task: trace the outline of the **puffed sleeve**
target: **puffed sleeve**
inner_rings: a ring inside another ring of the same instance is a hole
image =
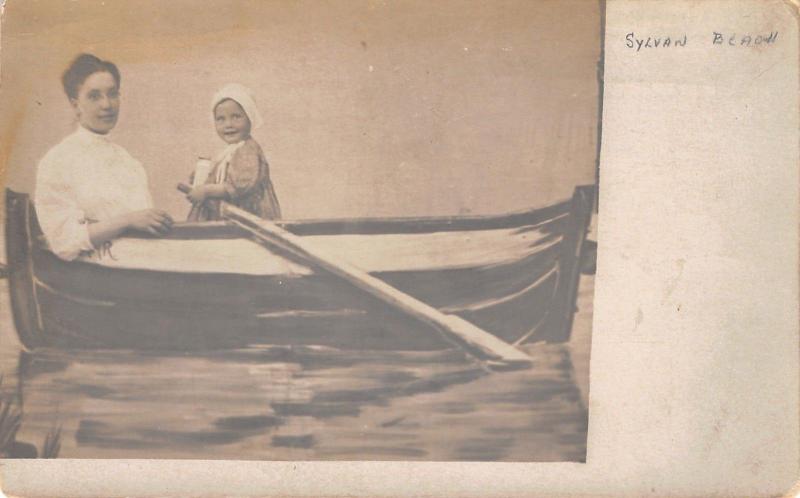
[[[247,195],[255,188],[259,186],[263,172],[261,170],[262,166],[260,146],[250,139],[237,149],[230,161],[227,172],[226,183],[226,192],[230,200],[234,200]]]
[[[78,257],[82,251],[91,251],[95,249],[90,240],[85,214],[78,206],[71,187],[58,163],[50,156],[46,156],[40,163],[38,168],[35,195],[35,206],[38,219],[51,250],[59,257],[65,260],[72,260]]]

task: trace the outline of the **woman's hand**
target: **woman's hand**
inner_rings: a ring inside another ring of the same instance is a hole
[[[163,235],[169,232],[174,222],[170,215],[164,211],[157,209],[148,209],[134,212],[128,214],[128,228],[139,231],[149,233],[155,235]]]
[[[147,209],[120,215],[103,221],[88,224],[88,229],[90,242],[95,248],[99,248],[105,243],[121,235],[127,230],[135,230],[156,235],[166,234],[171,229],[173,222],[172,218],[164,211],[155,209]]]

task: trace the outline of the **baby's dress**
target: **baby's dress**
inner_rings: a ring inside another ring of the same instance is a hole
[[[215,164],[206,181],[207,184],[224,183],[226,192],[225,201],[265,219],[280,219],[281,215],[279,203],[269,175],[269,167],[261,148],[255,140],[249,138],[235,146],[232,154],[224,154]],[[219,199],[208,199],[202,202],[194,204],[188,216],[189,221],[221,220]]]

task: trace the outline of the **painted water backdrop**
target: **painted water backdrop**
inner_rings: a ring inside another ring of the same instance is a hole
[[[313,348],[254,346],[245,349],[185,354],[164,354],[127,351],[57,351],[23,352],[16,338],[9,309],[6,281],[0,293],[0,366],[5,394],[21,409],[22,418],[17,440],[41,448],[47,435],[60,428],[61,458],[169,458],[306,460],[584,461],[586,452],[588,376],[593,285],[593,277],[582,276],[572,341],[562,345],[535,344],[524,347],[535,361],[532,369],[510,372],[489,373],[457,349],[438,352],[371,352]]]

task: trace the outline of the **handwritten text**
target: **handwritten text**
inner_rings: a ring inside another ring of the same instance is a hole
[[[645,38],[638,38],[633,31],[626,35],[626,46],[629,48],[635,48],[637,52],[645,48],[658,48],[681,47],[685,46],[687,42],[687,37],[685,34],[681,37],[660,36],[656,37],[649,36]]]
[[[778,36],[778,31],[768,33],[768,35],[761,34],[757,35],[747,34],[735,34],[737,33],[727,34],[713,32],[713,37],[712,44],[717,45],[742,46],[753,46],[765,44],[771,44],[775,42]]]

